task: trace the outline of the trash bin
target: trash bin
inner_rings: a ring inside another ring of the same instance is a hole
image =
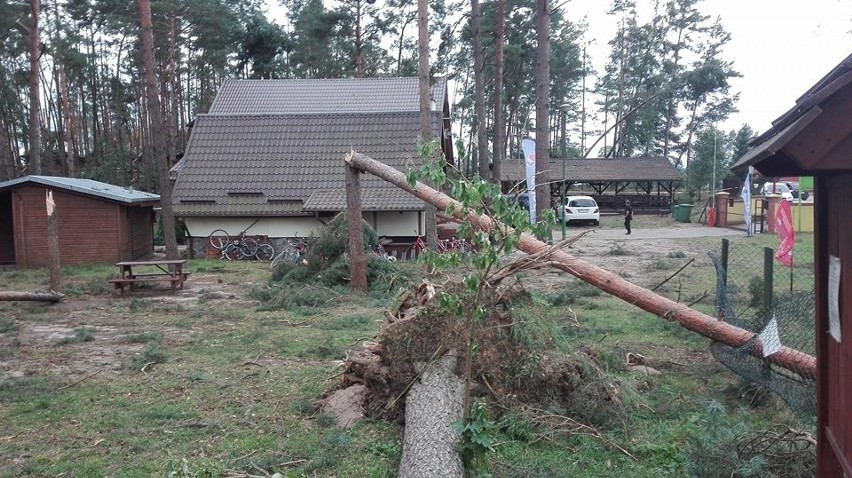
[[[691,204],[678,204],[673,212],[674,217],[677,222],[687,223],[691,222],[690,216],[693,205]]]
[[[671,212],[672,218],[674,218],[677,222],[678,218],[678,215],[679,205],[675,204],[673,204],[669,207],[671,207]]]

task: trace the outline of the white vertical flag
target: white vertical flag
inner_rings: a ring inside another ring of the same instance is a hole
[[[742,190],[741,196],[744,202],[744,218],[746,227],[747,237],[752,237],[752,226],[751,195],[750,188],[751,190],[752,176],[752,168],[750,165],[748,170]]]
[[[521,143],[525,159],[526,171],[526,182],[528,194],[530,218],[532,224],[536,224],[536,203],[535,182],[536,168],[535,141],[528,138],[524,138]]]

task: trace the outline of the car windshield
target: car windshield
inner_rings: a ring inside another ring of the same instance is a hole
[[[774,183],[774,193],[778,194],[787,193],[791,191],[786,184],[782,183]],[[773,183],[767,183],[764,185],[763,192],[765,194],[769,194],[773,193]]]
[[[568,206],[571,207],[596,207],[596,202],[592,199],[581,198],[577,199],[570,200]]]

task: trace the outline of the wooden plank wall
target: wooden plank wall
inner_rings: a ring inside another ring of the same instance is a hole
[[[126,207],[127,215],[129,223],[129,231],[131,247],[130,252],[132,260],[137,260],[148,259],[152,256],[153,250],[153,208],[149,207]]]
[[[107,201],[57,190],[54,190],[54,200],[57,205],[57,213],[59,220],[61,263],[67,265],[89,263],[110,263],[120,261],[120,249],[119,244],[121,221],[121,205]],[[13,209],[15,218],[16,238],[16,261],[19,267],[26,268],[46,267],[48,263],[47,250],[47,224],[45,200],[46,187],[27,184],[15,189],[13,196]]]
[[[822,180],[817,183],[820,193],[814,198],[822,220],[817,232],[817,324],[818,356],[819,360],[818,399],[819,412],[818,455],[819,460],[818,477],[852,476],[852,373],[852,292],[852,218],[849,213],[852,202],[852,175],[840,175],[824,179],[828,187],[822,187]],[[839,297],[841,340],[839,343],[827,333],[829,325],[828,306],[828,260],[829,256],[840,257],[841,275]]]

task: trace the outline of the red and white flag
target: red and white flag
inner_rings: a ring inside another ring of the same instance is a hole
[[[780,242],[775,254],[775,258],[783,264],[789,267],[793,268],[793,248],[795,240],[794,232],[792,224],[792,218],[791,209],[787,200],[781,200],[778,206],[778,210],[775,216],[775,229],[779,236]]]

